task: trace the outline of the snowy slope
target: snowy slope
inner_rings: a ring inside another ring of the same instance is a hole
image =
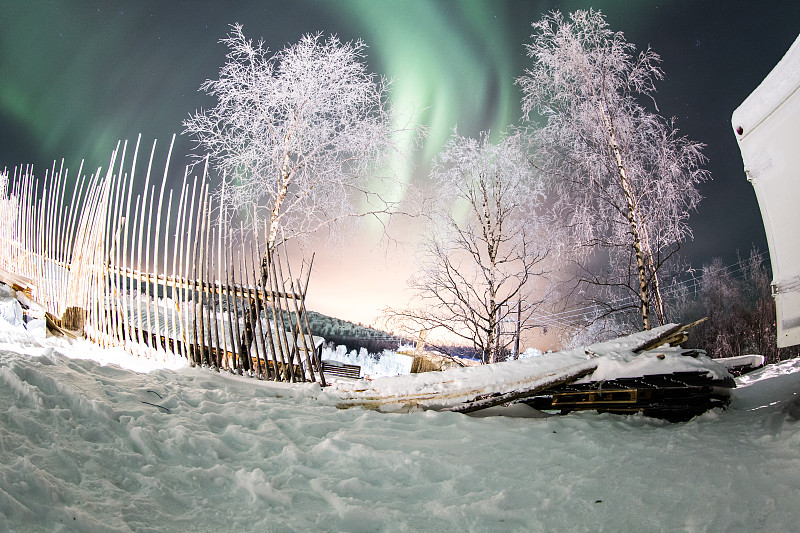
[[[800,361],[768,367],[741,380],[729,410],[711,412],[684,424],[671,424],[639,416],[626,417],[588,413],[542,418],[475,417],[428,411],[397,415],[318,404],[318,388],[268,384],[191,368],[160,369],[141,374],[104,363],[110,354],[85,343],[70,344],[2,325],[0,332],[0,531],[312,531],[513,531],[794,530],[800,519],[797,496],[800,485]],[[144,369],[143,362],[117,354],[126,365]]]

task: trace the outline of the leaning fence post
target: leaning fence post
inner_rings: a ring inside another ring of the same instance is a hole
[[[308,344],[306,338],[306,333],[303,329],[300,313],[297,303],[298,294],[297,294],[292,277],[291,267],[286,249],[284,246],[284,253],[287,265],[287,271],[289,278],[290,287],[292,292],[292,301],[295,312],[295,320],[297,335],[299,335],[301,339],[306,361],[306,368],[311,382],[316,381],[309,355]],[[297,346],[296,341],[294,346]],[[310,329],[308,333],[310,336]],[[300,359],[299,354],[298,355],[298,359]]]
[[[253,251],[253,245],[251,242],[250,251],[251,263],[253,279],[253,292],[255,308],[257,330],[262,353],[264,354],[264,378],[267,379],[270,377],[269,366],[269,355],[265,345],[265,335],[263,326],[261,320],[261,311],[259,283],[255,265],[255,257]],[[254,241],[258,236],[254,234]]]

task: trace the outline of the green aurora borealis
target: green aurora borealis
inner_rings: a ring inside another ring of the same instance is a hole
[[[622,30],[638,49],[649,45],[662,56],[666,79],[658,85],[657,101],[664,116],[675,116],[683,134],[707,144],[708,167],[714,179],[700,189],[706,198],[691,221],[696,239],[683,250],[696,266],[716,255],[732,261],[738,249],[746,253],[753,243],[766,251],[766,243],[755,197],[743,174],[741,159],[729,126],[730,114],[774,66],[800,32],[800,2],[785,0],[762,3],[714,0],[681,1],[619,0],[612,1],[392,0],[323,0],[231,2],[142,0],[138,1],[82,1],[0,0],[0,168],[33,163],[40,178],[55,159],[65,158],[67,166],[76,169],[84,157],[88,168],[104,166],[118,139],[134,141],[140,132],[146,146],[157,137],[163,155],[172,133],[181,133],[181,121],[198,107],[211,105],[210,99],[196,90],[204,80],[216,77],[226,51],[219,42],[232,22],[242,22],[246,36],[263,39],[273,51],[309,32],[337,33],[344,40],[363,38],[372,70],[393,79],[392,100],[429,128],[429,137],[405,170],[405,177],[424,185],[427,166],[457,124],[460,134],[475,136],[482,130],[499,131],[520,119],[519,93],[513,82],[529,63],[522,44],[529,40],[530,24],[552,8],[564,11],[592,7],[604,11],[613,30]],[[174,181],[182,178],[183,157],[192,148],[188,139],[179,135],[173,157]]]

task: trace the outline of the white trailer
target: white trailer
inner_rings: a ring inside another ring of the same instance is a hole
[[[777,310],[777,343],[780,348],[800,344],[800,36],[782,59],[763,81],[732,114],[732,124],[741,152],[747,178],[754,187],[766,231],[773,274],[772,288]]]

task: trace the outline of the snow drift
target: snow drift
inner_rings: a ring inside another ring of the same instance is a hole
[[[321,530],[356,531],[511,530],[520,531],[677,530],[792,531],[800,519],[796,496],[800,480],[800,360],[770,366],[741,378],[728,411],[712,411],[681,425],[638,416],[582,414],[546,418],[470,417],[455,413],[423,411],[400,415],[320,405],[318,386],[263,382],[186,367],[163,368],[163,364],[97,348],[89,342],[70,343],[0,321],[0,531],[166,531]]]

